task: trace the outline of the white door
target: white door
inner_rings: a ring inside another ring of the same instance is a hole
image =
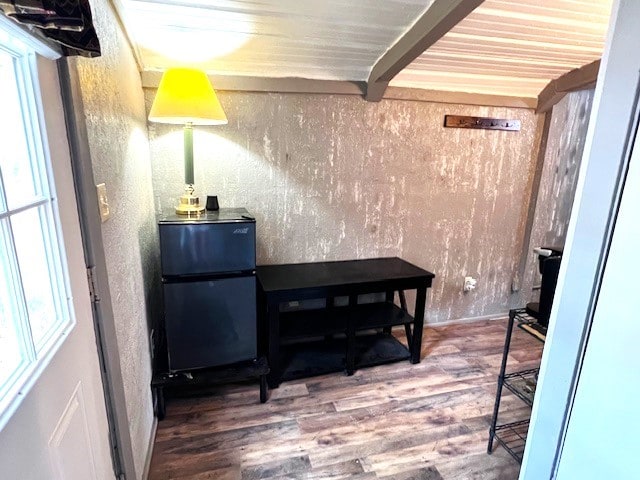
[[[640,40],[640,2],[636,0],[615,0],[613,4],[609,31],[595,93],[587,140],[547,337],[520,476],[520,480],[544,480],[556,477],[563,480],[601,478],[639,479],[637,467],[619,477],[615,469],[607,470],[607,463],[621,461],[618,465],[628,464],[630,448],[637,456],[638,402],[638,316],[636,312],[638,261],[638,146],[633,120],[636,116],[640,77],[640,57],[637,53]],[[634,139],[636,143],[626,184],[623,175]],[[621,198],[621,209],[616,209]],[[566,440],[563,451],[561,443]]]
[[[108,427],[76,204],[69,152],[55,61],[28,53],[33,49],[13,32],[7,35],[7,25],[0,21],[0,113],[2,130],[0,135],[0,257],[0,362],[0,477],[4,480],[43,479],[78,480],[114,478],[108,435]],[[16,119],[16,110],[41,112],[34,128]],[[35,156],[44,158],[44,171],[35,160]],[[10,75],[17,76],[18,88]]]
[[[640,325],[637,300],[638,282],[636,277],[640,271],[640,224],[638,220],[638,207],[640,203],[640,135],[636,134],[634,147],[609,250],[600,291],[569,420],[564,444],[560,456],[557,476],[559,480],[581,479],[585,480],[598,479],[624,480],[640,477],[640,469],[637,458],[639,445],[640,417],[638,406],[640,399],[640,363],[638,359],[638,340],[640,336]]]

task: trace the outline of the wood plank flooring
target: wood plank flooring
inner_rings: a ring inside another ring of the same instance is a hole
[[[519,466],[501,447],[496,446],[492,455],[486,453],[489,422],[493,407],[507,319],[494,321],[425,328],[421,364],[414,365],[404,362],[361,370],[351,377],[334,374],[285,383],[274,391],[266,404],[259,404],[257,384],[218,387],[205,397],[167,399],[167,417],[159,422],[149,478],[153,480],[169,479],[270,480],[318,479],[390,480],[517,479]],[[536,367],[541,353],[542,344],[518,329],[514,329],[509,365],[511,370]],[[528,416],[528,410],[520,400],[505,393],[502,403],[503,421]],[[404,338],[400,328],[397,338]]]

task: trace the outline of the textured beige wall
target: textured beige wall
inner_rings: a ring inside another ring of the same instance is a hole
[[[528,251],[522,290],[523,302],[533,301],[538,296],[538,292],[532,292],[533,285],[540,285],[540,278],[537,256],[533,252],[533,248],[541,246],[563,246],[573,203],[579,170],[585,143],[594,91],[594,89],[570,93],[553,108],[552,116],[534,217]]]
[[[142,477],[153,421],[152,401],[150,389],[151,367],[148,326],[150,315],[148,305],[157,304],[158,251],[154,212],[145,107],[142,88],[136,64],[109,4],[104,0],[92,2],[96,26],[102,45],[102,57],[94,59],[80,59],[77,63],[84,103],[95,183],[106,183],[112,217],[102,225],[102,231],[121,362],[131,439],[135,458],[137,479]]]
[[[221,206],[246,206],[258,219],[258,260],[260,264],[347,259],[396,255],[434,272],[437,276],[428,302],[427,321],[435,322],[505,313],[509,309],[510,287],[522,239],[522,231],[535,155],[538,120],[531,110],[398,101],[366,102],[359,97],[347,96],[221,92],[220,98],[229,119],[229,125],[195,128],[195,162],[197,191],[202,195],[218,194]],[[149,124],[156,212],[171,210],[183,188],[182,134],[179,126]],[[477,115],[521,119],[522,131],[510,132],[443,128],[444,114]],[[463,276],[471,275],[479,279],[476,291],[462,294]],[[152,102],[155,90],[146,91],[147,108]]]

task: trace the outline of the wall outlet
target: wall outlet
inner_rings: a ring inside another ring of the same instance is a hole
[[[477,280],[470,276],[466,276],[464,279],[463,290],[465,292],[469,292],[475,289],[476,288]]]
[[[107,196],[106,187],[107,186],[103,183],[96,186],[97,192],[98,201],[100,216],[103,224],[110,216],[110,210]]]

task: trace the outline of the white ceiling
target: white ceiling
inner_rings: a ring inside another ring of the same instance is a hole
[[[416,20],[434,0],[147,0],[115,0],[115,4],[130,37],[135,44],[143,70],[162,70],[180,64],[188,64],[216,74],[344,80],[365,80],[373,64]]]
[[[529,97],[535,97],[552,79],[600,58],[604,47],[612,0],[486,0],[482,4],[409,65],[392,80],[391,85],[396,86]]]
[[[141,69],[146,72],[162,71],[171,66],[186,65],[198,67],[218,76],[281,77],[351,81],[366,81],[375,63],[428,9],[434,0],[112,0],[132,41]],[[612,0],[487,0],[391,80],[391,86],[533,98],[553,79],[599,58],[602,53]]]

